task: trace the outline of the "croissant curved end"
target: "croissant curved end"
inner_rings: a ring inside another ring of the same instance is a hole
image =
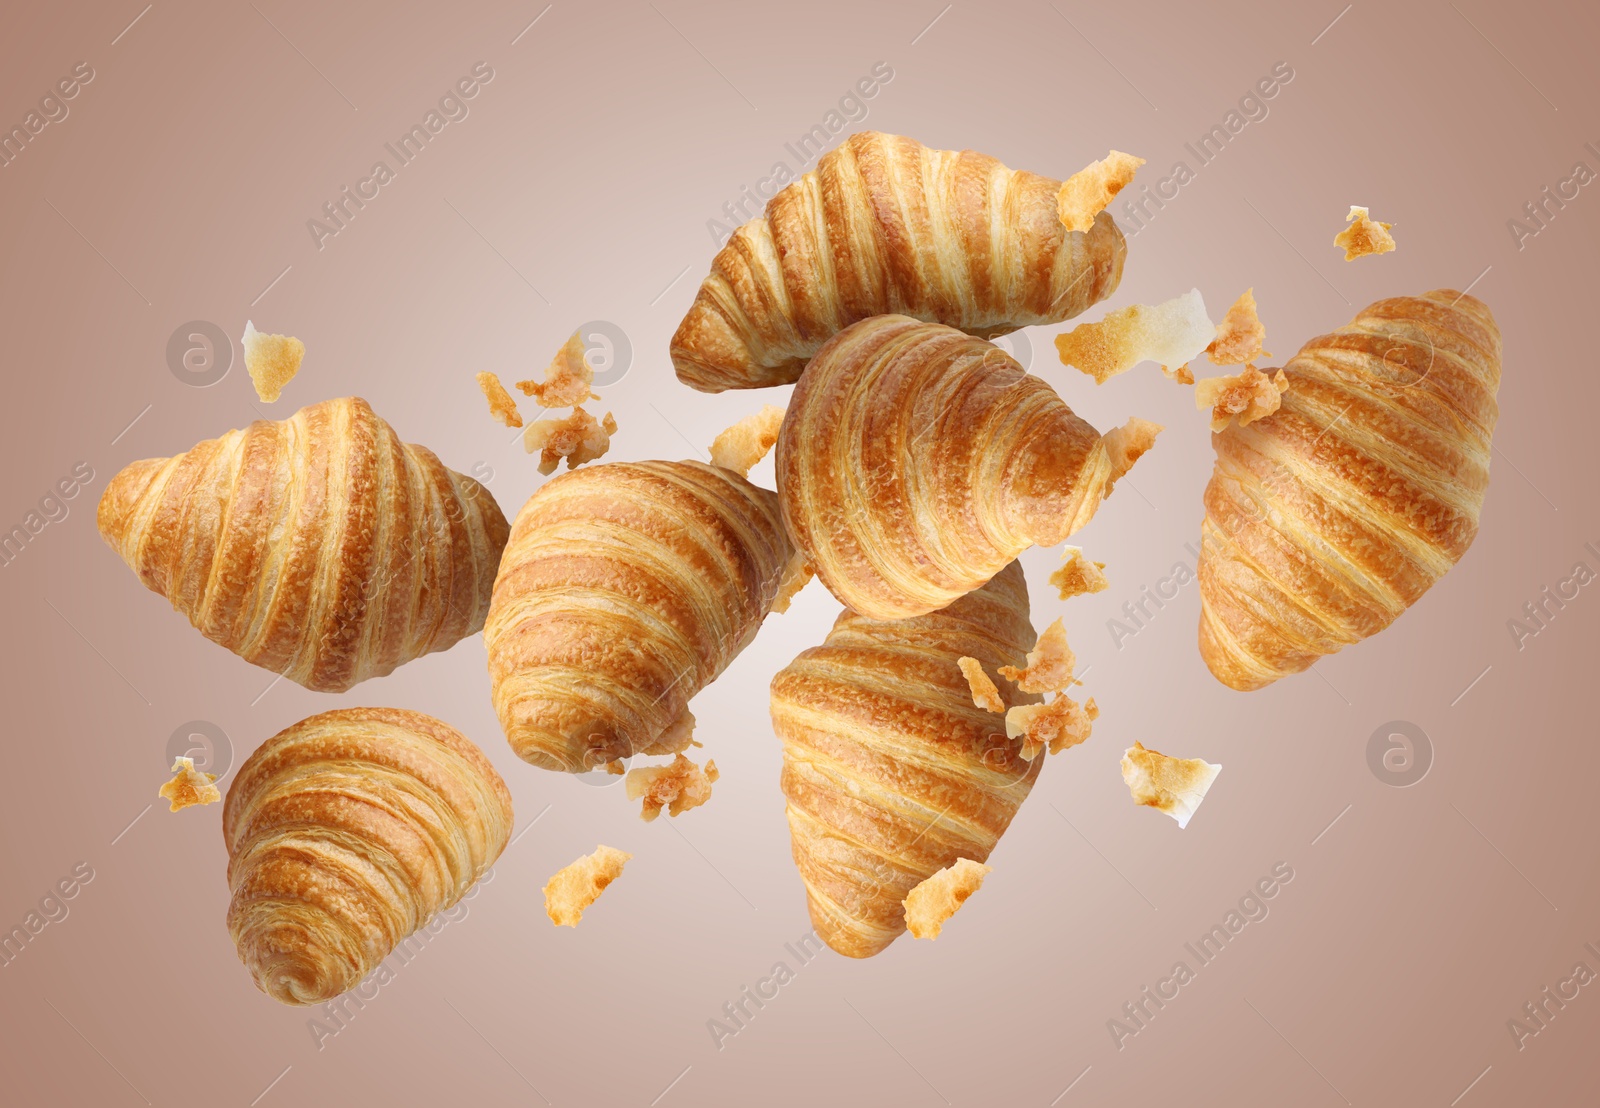
[[[134,533],[132,518],[146,490],[165,463],[165,459],[146,459],[131,463],[118,472],[107,485],[97,506],[97,528],[104,539],[128,565],[134,565],[134,552],[126,548],[129,537]]]

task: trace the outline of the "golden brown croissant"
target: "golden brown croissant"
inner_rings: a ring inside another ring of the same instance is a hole
[[[792,548],[784,533],[775,494],[726,469],[693,462],[649,462],[597,465],[564,474],[541,487],[518,513],[496,583],[485,632],[495,707],[509,742],[522,759],[546,768],[583,772],[637,753],[665,753],[688,745],[688,727],[671,728],[680,741],[662,741],[672,725],[685,718],[687,702],[722,671],[753,637],[771,607]]]
[[[977,707],[957,660],[973,656],[991,673],[1003,664],[1017,664],[1034,642],[1021,564],[1013,563],[982,587],[935,613],[897,622],[878,621],[847,611],[840,616],[823,645],[806,651],[775,677],[770,688],[773,726],[783,743],[782,789],[786,795],[794,859],[806,888],[810,915],[817,932],[834,950],[852,957],[867,957],[882,951],[906,928],[904,898],[919,883],[960,858],[985,861],[1031,789],[1045,759],[1022,760],[1022,739],[1007,739],[1004,716]],[[1002,694],[1008,706],[1039,702],[1007,683]]]
[[[99,531],[148,588],[164,596],[207,637],[249,661],[318,691],[342,691],[431,651],[446,649],[481,628],[508,526],[492,495],[476,481],[448,469],[426,448],[407,444],[358,397],[312,404],[282,422],[258,421],[171,458],[132,462],[109,483],[98,508]]]
[[[984,337],[1071,318],[1115,291],[1121,275],[1126,243],[1109,214],[1101,211],[1089,232],[1068,233],[1057,216],[1058,181],[1009,168],[983,153],[932,150],[909,138],[866,131],[852,136],[770,200],[763,215],[739,228],[719,253],[670,346],[679,380],[705,392],[792,383],[821,344],[845,326],[870,316],[893,312],[944,323]]]
[[[785,521],[795,541],[836,598],[859,613],[878,619],[905,618],[937,609],[986,581],[1031,545],[1054,546],[1087,522],[1120,474],[1100,435],[1068,407],[1042,379],[1029,375],[999,348],[952,328],[899,316],[878,316],[848,327],[818,351],[794,392],[777,443],[776,473]]]
[[[1284,368],[1289,384],[1275,415],[1212,435],[1218,459],[1207,490],[1198,573],[1202,605],[1198,644],[1204,661],[1219,680],[1238,690],[1257,689],[1385,628],[1459,560],[1474,539],[1487,483],[1501,369],[1501,339],[1492,315],[1482,302],[1450,289],[1385,300],[1370,305],[1349,325],[1309,341]]]
[[[285,1004],[311,1004],[329,1000],[360,983],[404,938],[456,903],[503,851],[513,822],[510,792],[482,752],[455,729],[421,713],[385,708],[358,708],[326,712],[301,721],[268,740],[245,761],[228,792],[223,817],[231,898],[227,920],[238,953],[260,989]]]

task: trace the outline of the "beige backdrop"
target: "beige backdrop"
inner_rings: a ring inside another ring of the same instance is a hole
[[[0,17],[0,122],[36,125],[0,169],[0,307],[7,395],[0,524],[39,530],[0,571],[7,740],[0,808],[0,926],[38,932],[0,971],[0,1081],[7,1104],[139,1105],[558,1104],[894,1104],[1497,1105],[1592,1102],[1600,992],[1600,905],[1589,785],[1600,768],[1592,699],[1600,593],[1574,565],[1600,571],[1592,344],[1600,192],[1574,165],[1600,171],[1593,6],[1545,3],[1266,4],[917,3],[348,5],[131,1],[6,7]],[[675,382],[665,347],[714,251],[712,221],[775,170],[809,166],[799,137],[828,126],[888,129],[1062,177],[1113,146],[1145,155],[1151,188],[1181,160],[1194,175],[1133,235],[1118,305],[1167,298],[1198,285],[1214,315],[1253,285],[1279,358],[1379,296],[1472,284],[1505,330],[1505,388],[1483,533],[1463,563],[1390,632],[1247,697],[1213,682],[1195,653],[1196,588],[1184,585],[1130,635],[1107,623],[1192,556],[1211,451],[1190,396],[1147,366],[1099,389],[1055,363],[1048,328],[1027,332],[1035,367],[1099,427],[1143,414],[1169,430],[1081,540],[1108,568],[1111,590],[1062,606],[1043,585],[1053,552],[1025,557],[1040,623],[1062,613],[1103,713],[1091,742],[1053,760],[998,851],[989,882],[935,944],[903,940],[870,963],[791,952],[809,927],[791,860],[765,692],[771,674],[825,634],[837,605],[814,585],[693,706],[723,778],[707,808],[645,826],[621,794],[520,764],[497,733],[479,637],[338,697],[310,693],[211,646],[136,581],[95,534],[94,501],[118,467],[329,396],[363,394],[405,436],[485,480],[509,514],[542,482],[529,457],[487,414],[472,372],[527,376],[581,323],[627,336],[633,356],[601,377],[620,458],[687,457],[773,394],[698,395]],[[512,786],[522,835],[463,910],[343,1021],[277,1005],[254,990],[225,933],[225,861],[217,806],[170,815],[152,802],[177,739],[199,732],[231,767],[271,734],[310,713],[362,703],[436,713],[479,741]],[[1116,764],[1132,740],[1227,767],[1188,831],[1130,803]],[[306,366],[277,405],[258,405],[241,364],[172,359],[201,320],[237,340],[246,320],[305,339]],[[539,890],[550,872],[603,841],[636,854],[626,874],[576,932],[549,926]],[[1330,241],[1353,202],[1396,224],[1399,252],[1346,265]],[[1210,965],[1185,951],[1277,867],[1292,876]],[[1194,978],[1130,1036],[1107,1026],[1183,960]],[[394,173],[334,234],[307,227],[382,159]],[[447,124],[409,165],[384,149],[433,109]],[[1187,147],[1233,112],[1236,135],[1205,165]],[[1370,738],[1419,731],[1428,739],[1374,764]],[[492,75],[470,100],[438,102],[481,62]],[[759,1007],[743,997],[783,962],[791,979]],[[1537,601],[1550,616],[1520,636],[1508,623]],[[737,1035],[707,1025],[743,1001]],[[1543,224],[1507,225],[1544,200]],[[1244,99],[1277,69],[1272,98]]]

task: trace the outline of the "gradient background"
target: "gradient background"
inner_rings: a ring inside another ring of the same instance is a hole
[[[941,3],[351,5],[133,2],[7,6],[0,18],[0,122],[17,122],[80,61],[97,76],[0,176],[0,321],[8,401],[0,521],[8,529],[80,461],[95,479],[0,575],[7,766],[0,780],[0,927],[19,925],[79,862],[96,876],[0,975],[0,1088],[7,1103],[123,1105],[572,1104],[1366,1104],[1479,1106],[1593,1102],[1600,984],[1590,985],[1519,1051],[1506,1022],[1600,947],[1594,688],[1600,585],[1586,588],[1520,649],[1506,623],[1583,561],[1599,571],[1593,335],[1600,183],[1590,185],[1521,250],[1505,224],[1582,161],[1600,171],[1595,11],[1559,3],[1227,4]],[[1111,590],[1062,605],[1043,582],[1056,553],[1028,554],[1038,625],[1062,613],[1103,714],[1090,743],[1054,759],[993,858],[994,874],[936,944],[903,940],[870,963],[825,954],[802,968],[784,946],[810,929],[790,851],[764,690],[771,674],[825,634],[838,606],[814,585],[692,706],[723,777],[709,806],[646,826],[622,792],[537,771],[512,757],[491,714],[481,636],[338,697],[306,692],[207,643],[133,577],[95,534],[94,501],[118,467],[320,399],[354,393],[455,468],[482,474],[509,516],[542,481],[511,433],[489,419],[473,371],[529,376],[580,322],[606,319],[630,336],[633,360],[601,390],[620,425],[612,458],[685,457],[775,394],[699,395],[675,382],[666,343],[715,250],[706,222],[757,178],[881,61],[894,71],[859,123],[1063,177],[1113,146],[1147,156],[1146,184],[1183,158],[1198,175],[1131,243],[1117,306],[1202,289],[1214,318],[1252,284],[1279,359],[1378,297],[1472,284],[1504,328],[1506,366],[1493,478],[1479,540],[1460,566],[1389,632],[1262,692],[1240,696],[1212,680],[1194,650],[1198,592],[1190,585],[1119,649],[1106,622],[1191,555],[1211,461],[1204,416],[1150,365],[1099,388],[1055,363],[1048,328],[1029,331],[1034,367],[1100,428],[1137,413],[1168,425],[1158,446],[1079,540],[1108,567]],[[264,739],[310,713],[356,703],[404,706],[438,715],[478,740],[512,786],[521,832],[466,910],[320,1049],[303,1012],[256,992],[229,942],[219,805],[170,815],[154,801],[173,732],[198,719],[222,729],[235,766]],[[277,405],[257,405],[241,361],[211,388],[192,387],[168,368],[167,341],[186,320],[211,320],[236,339],[246,320],[305,339],[306,365]],[[480,60],[496,75],[419,158],[320,250],[305,224]],[[1105,1026],[1280,861],[1296,876],[1228,949],[1120,1051]],[[1189,830],[1129,803],[1116,763],[1133,740],[1227,767]],[[578,931],[550,927],[539,890],[550,873],[602,841],[636,855]],[[1296,75],[1211,166],[1184,151],[1280,61]],[[1431,766],[1410,788],[1369,767],[1368,739],[1398,719],[1431,737]],[[1397,253],[1347,264],[1330,242],[1352,201],[1396,224]],[[781,960],[796,977],[719,1051],[706,1023]]]

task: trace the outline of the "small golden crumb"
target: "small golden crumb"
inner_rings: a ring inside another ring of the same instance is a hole
[[[1360,206],[1351,206],[1347,221],[1349,225],[1336,236],[1334,244],[1345,249],[1345,260],[1349,261],[1363,256],[1386,253],[1396,249],[1396,242],[1389,232],[1393,224],[1373,221],[1369,218],[1368,209]]]
[[[1106,158],[1093,162],[1067,179],[1058,192],[1058,217],[1068,231],[1083,232],[1090,230],[1096,217],[1133,178],[1136,169],[1146,163],[1144,159],[1112,149]]]
[[[1278,410],[1282,395],[1290,385],[1287,376],[1281,369],[1272,371],[1271,375],[1250,365],[1237,375],[1206,378],[1197,383],[1195,390],[1196,407],[1200,409],[1212,408],[1211,430],[1220,433],[1236,418],[1241,427],[1272,414]]]
[[[523,420],[518,412],[514,398],[506,391],[499,379],[493,372],[481,371],[476,374],[476,379],[489,404],[491,415],[497,418],[507,427],[518,428],[523,426]]]
[[[1164,375],[1180,384],[1193,384],[1195,379],[1187,364],[1174,367],[1162,366],[1161,369]]]
[[[734,471],[744,476],[765,457],[777,439],[785,413],[783,409],[770,404],[722,431],[711,444],[710,455],[712,464]]]
[[[964,656],[958,659],[958,666],[967,680],[974,705],[992,713],[1004,713],[1007,707],[995,683],[982,668],[982,662],[972,657]]]
[[[297,374],[305,354],[305,346],[301,340],[291,336],[263,333],[256,330],[248,319],[241,343],[246,367],[259,398],[262,402],[275,402],[280,398],[283,387]]]
[[[555,874],[543,889],[547,914],[555,925],[576,927],[586,910],[621,873],[631,854],[601,844],[594,853],[581,857]]]
[[[1099,710],[1093,697],[1080,704],[1064,694],[1058,693],[1046,703],[1021,705],[1011,708],[1006,715],[1007,738],[1023,738],[1022,758],[1032,761],[1044,748],[1055,754],[1085,741],[1090,735],[1092,722],[1098,718]]]
[[[1058,617],[1037,638],[1035,648],[1027,654],[1026,666],[1020,669],[1011,665],[1000,666],[998,672],[1025,693],[1059,692],[1076,683],[1072,676],[1075,663],[1075,656],[1068,643],[1062,620]]]
[[[548,475],[555,470],[561,458],[566,457],[568,470],[604,456],[610,448],[610,437],[617,429],[616,421],[609,411],[599,423],[579,405],[568,417],[537,419],[525,429],[523,439],[526,453],[541,453],[538,472]]]
[[[1201,354],[1216,336],[1216,327],[1207,316],[1203,300],[1198,288],[1176,298],[1153,306],[1134,305],[1109,312],[1098,322],[1080,324],[1071,331],[1055,336],[1055,344],[1062,364],[1079,368],[1100,384],[1144,361],[1153,359],[1170,375],[1180,374],[1188,362]]]
[[[708,760],[704,769],[681,754],[676,754],[669,765],[632,768],[626,775],[625,788],[629,800],[643,799],[641,818],[648,822],[656,819],[664,806],[672,817],[705,803],[711,798],[711,785],[720,778],[714,760]]]
[[[794,598],[815,576],[814,566],[807,560],[803,552],[797,550],[786,564],[780,578],[777,592],[769,610],[781,614],[787,612]]]
[[[1113,429],[1102,438],[1110,464],[1110,473],[1106,481],[1104,496],[1109,496],[1115,485],[1154,444],[1157,436],[1164,428],[1160,425],[1138,417],[1132,417],[1123,426]]]
[[[635,752],[642,756],[661,756],[679,753],[688,749],[692,746],[697,747],[702,745],[692,737],[697,720],[686,706],[675,720],[669,724],[653,742]]]
[[[608,775],[622,776],[626,771],[626,765],[622,759],[615,759],[604,764],[604,768]]]
[[[1069,545],[1063,549],[1062,565],[1049,576],[1048,582],[1057,587],[1060,600],[1067,600],[1075,596],[1103,591],[1109,587],[1109,583],[1102,571],[1106,563],[1085,559],[1081,548]]]
[[[1126,751],[1121,763],[1122,775],[1136,803],[1153,807],[1173,817],[1181,828],[1185,828],[1223,766],[1198,759],[1180,759],[1170,757],[1136,743]]]
[[[944,925],[981,886],[992,867],[961,857],[953,865],[938,871],[911,889],[903,902],[907,927],[914,938],[937,939]]]
[[[1218,326],[1216,336],[1206,350],[1209,360],[1215,365],[1243,365],[1271,355],[1263,349],[1265,329],[1258,316],[1257,304],[1251,287],[1245,291],[1229,309],[1222,323]]]
[[[575,331],[558,352],[545,371],[544,382],[529,380],[515,382],[515,386],[526,395],[533,397],[548,410],[575,407],[587,400],[599,400],[592,390],[594,372],[588,361],[585,346],[580,333]]]
[[[214,783],[217,775],[196,770],[190,757],[177,757],[172,768],[174,777],[159,788],[159,796],[170,801],[170,811],[175,812],[187,807],[211,804],[219,801],[223,798]]]

